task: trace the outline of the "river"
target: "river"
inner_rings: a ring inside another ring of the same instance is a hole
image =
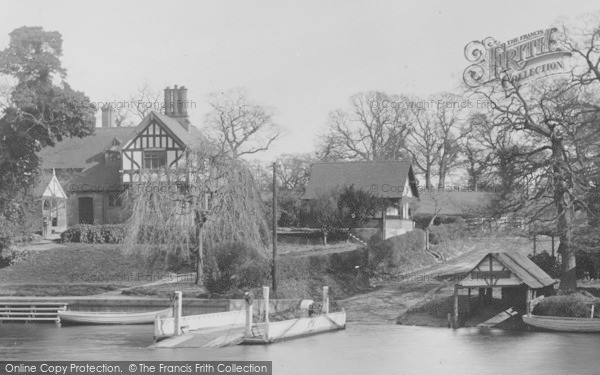
[[[85,326],[59,327],[49,324],[1,324],[0,329],[0,360],[234,360],[273,360],[273,374],[478,374],[600,374],[600,334],[570,334],[543,332],[513,332],[497,330],[482,332],[475,328],[456,329],[381,325],[349,324],[346,330],[287,341],[266,346],[238,346],[216,349],[147,349],[152,343],[153,326]]]

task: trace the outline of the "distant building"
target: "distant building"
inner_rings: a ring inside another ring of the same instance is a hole
[[[372,219],[365,228],[360,228],[356,231],[359,236],[367,238],[379,232],[383,238],[387,238],[405,233],[415,228],[412,218],[411,202],[419,199],[418,187],[411,161],[362,161],[360,162],[340,162],[316,163],[312,165],[310,177],[303,199],[314,199],[332,189],[352,185],[357,189],[361,189],[380,197],[384,202],[385,208]]]
[[[187,153],[190,146],[211,147],[206,139],[197,128],[190,124],[187,111],[187,88],[176,86],[172,89],[166,87],[164,100],[165,115],[152,111],[135,127],[115,127],[113,109],[109,107],[102,107],[102,126],[95,129],[92,135],[81,138],[67,138],[52,147],[44,148],[39,154],[43,176],[42,184],[44,189],[51,180],[54,169],[61,185],[68,197],[65,203],[52,207],[45,205],[43,213],[44,217],[50,217],[52,224],[51,231],[62,232],[67,228],[77,224],[106,224],[122,222],[126,218],[123,216],[121,194],[132,183],[139,181],[141,171],[147,172],[167,166],[177,166],[186,163]]]

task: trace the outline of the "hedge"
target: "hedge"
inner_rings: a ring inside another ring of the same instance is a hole
[[[422,230],[416,229],[401,235],[392,237],[377,243],[370,243],[369,263],[372,267],[376,267],[383,262],[390,266],[397,267],[402,266],[407,260],[415,257],[419,253],[423,253],[425,248],[425,236]]]
[[[61,234],[61,242],[65,243],[72,242],[98,244],[114,244],[121,243],[124,241],[126,234],[126,228],[124,224],[112,224],[96,225],[80,224],[68,229]]]
[[[571,295],[553,296],[545,298],[538,303],[534,308],[532,312],[534,315],[547,316],[570,317],[589,318],[590,314],[591,306],[585,302],[590,299],[587,299],[583,296],[579,294],[569,294]]]

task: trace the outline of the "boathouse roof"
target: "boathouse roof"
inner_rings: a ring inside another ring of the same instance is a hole
[[[532,289],[540,289],[554,284],[558,282],[547,274],[529,258],[521,253],[515,252],[499,252],[495,253],[489,253],[457,284],[462,287],[503,287],[520,286],[525,285]]]

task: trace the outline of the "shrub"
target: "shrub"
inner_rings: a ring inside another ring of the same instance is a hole
[[[126,227],[122,224],[114,224],[94,225],[80,224],[68,229],[61,234],[61,242],[65,243],[68,242],[75,242],[97,244],[112,244],[121,243],[124,241],[126,233]]]
[[[586,298],[579,294],[570,294],[572,295],[554,296],[546,298],[539,302],[533,309],[532,313],[536,315],[547,316],[570,317],[581,317],[579,318],[589,317],[590,313],[590,306],[584,302],[586,302]]]
[[[0,237],[0,268],[3,268],[11,264],[13,259],[13,255],[12,250],[13,242],[10,237]]]
[[[372,268],[376,268],[382,263],[393,267],[397,267],[403,264],[405,259],[412,257],[419,252],[423,252],[425,248],[424,237],[424,231],[416,229],[402,235],[389,238],[376,244],[370,243],[369,260],[369,264]]]
[[[216,247],[211,253],[205,263],[206,287],[212,292],[221,292],[229,290],[233,288],[246,289],[260,286],[268,280],[270,273],[270,262],[258,249],[251,247],[244,243],[238,242],[229,242]]]

